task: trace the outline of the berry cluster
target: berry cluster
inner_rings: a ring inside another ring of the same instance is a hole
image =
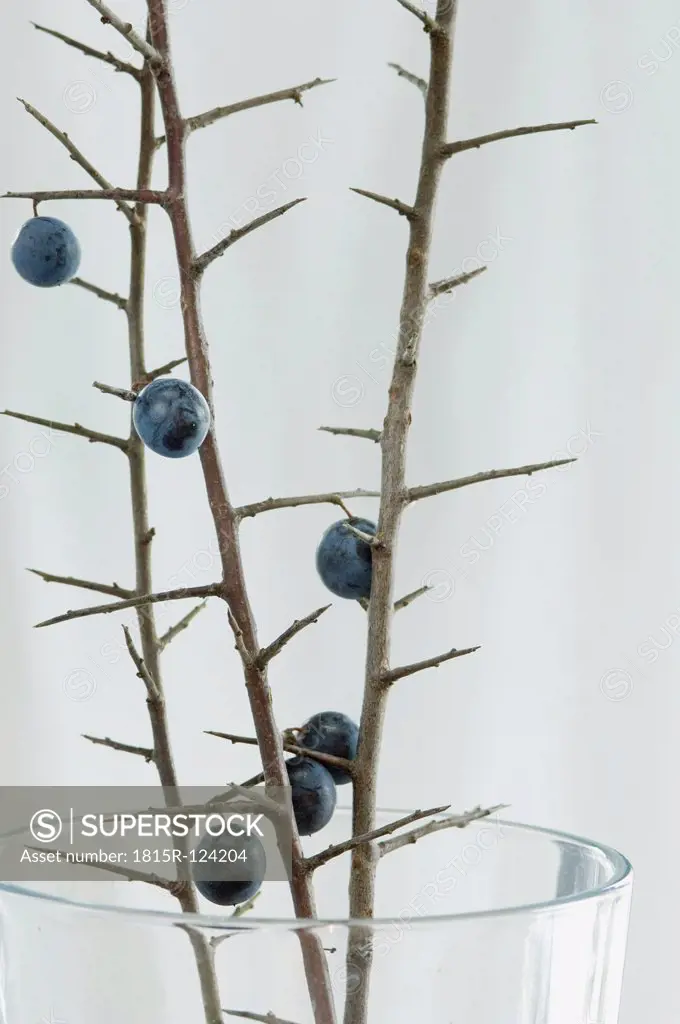
[[[145,386],[134,400],[132,419],[137,434],[148,449],[166,458],[182,458],[196,453],[210,430],[211,414],[204,396],[190,383],[170,377],[160,377]],[[316,552],[316,568],[323,583],[334,595],[351,600],[369,599],[371,586],[372,550],[367,538],[374,537],[377,525],[365,519],[354,517],[333,523],[324,533]],[[79,242],[69,226],[55,218],[35,216],[23,225],[10,252],[15,269],[26,282],[39,287],[54,287],[71,281],[77,273],[81,257]],[[252,898],[259,891],[266,873],[266,855],[260,839],[252,835],[241,838],[205,835],[196,850],[219,855],[227,846],[237,857],[248,861],[248,879],[234,877],[245,873],[228,863],[216,880],[214,868],[208,873],[200,866],[206,862],[199,857],[193,874],[199,892],[210,902],[223,906],[235,906]],[[347,770],[298,754],[286,761],[293,813],[301,836],[316,834],[330,822],[337,804],[336,786],[352,782]],[[341,712],[327,711],[314,714],[296,733],[296,747],[349,761],[356,757],[359,727]]]
[[[194,879],[198,890],[205,899],[220,906],[235,906],[251,899],[260,889],[266,873],[266,857],[264,847],[258,837],[252,835],[235,839],[229,836],[205,836],[196,849],[217,855],[212,860],[220,860],[220,852],[236,851],[235,861],[242,860],[249,866],[226,863],[217,870],[213,864],[208,871],[199,859],[194,870]],[[297,755],[286,762],[294,816],[300,835],[309,836],[323,829],[331,821],[337,802],[336,786],[349,783],[351,779],[347,772],[334,766],[330,767],[308,757]],[[358,739],[358,726],[341,712],[326,711],[316,714],[297,731],[296,745],[315,752],[349,760],[355,759]]]

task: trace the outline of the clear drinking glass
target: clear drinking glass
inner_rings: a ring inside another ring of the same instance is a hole
[[[617,1024],[632,886],[632,867],[618,852],[580,838],[487,817],[463,828],[442,830],[380,858],[375,919],[365,923],[373,951],[367,1024]],[[201,916],[177,914],[175,900],[158,888],[104,877],[106,882],[56,883],[39,891],[7,883],[0,886],[0,1022],[9,1024],[202,1024],[206,1021],[194,949],[197,941],[212,942],[223,1022],[240,1018],[285,1024],[315,1024],[302,963],[299,921],[293,920],[287,883],[266,883],[253,908],[239,919],[201,900]],[[346,917],[349,858],[346,854],[319,869],[314,878],[320,920],[311,927],[325,946],[338,1022],[342,1024],[347,981],[345,958],[350,923]],[[315,852],[350,836],[350,813],[343,809],[323,832],[305,841],[307,852]],[[379,825],[399,818],[404,811],[382,811]]]

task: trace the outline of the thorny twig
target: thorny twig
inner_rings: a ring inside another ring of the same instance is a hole
[[[443,830],[454,828],[464,828],[473,821],[480,820],[509,807],[503,803],[484,809],[479,807],[459,815],[451,815],[444,818],[435,820],[410,830],[404,834],[383,841],[377,844],[378,852],[380,858],[403,847],[410,845],[427,836]]]
[[[194,244],[188,209],[185,150],[186,126],[182,117],[171,57],[167,11],[164,0],[147,0],[152,44],[162,59],[153,67],[164,123],[168,172],[168,198],[165,206],[172,228],[181,288],[181,304],[185,341],[191,381],[205,397],[212,414],[211,428],[199,451],[208,500],[213,519],[223,572],[221,595],[227,603],[230,620],[241,654],[245,683],[268,785],[284,789],[288,781],[281,738],[276,722],[266,669],[257,663],[260,647],[245,580],[238,535],[238,519],[229,498],[215,432],[212,373],[208,352],[208,343],[200,310],[199,282],[206,259],[196,261]],[[321,941],[314,933],[300,932],[299,939],[316,1024],[335,1024],[335,1010],[328,965]],[[313,889],[304,868],[304,858],[296,824],[292,821],[290,889],[296,917],[309,919],[317,917]]]
[[[283,746],[286,751],[318,761],[326,766],[338,768],[351,775],[353,768],[353,762],[346,759],[319,752],[289,741],[284,736]],[[227,740],[234,744],[258,745],[257,739],[213,730],[205,730],[206,734]]]

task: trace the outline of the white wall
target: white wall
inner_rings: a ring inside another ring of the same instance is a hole
[[[674,944],[676,819],[679,644],[650,657],[649,636],[665,646],[664,622],[678,623],[680,554],[674,538],[679,514],[676,283],[679,39],[677,8],[667,0],[636,5],[522,1],[460,3],[451,138],[527,124],[596,116],[599,126],[505,142],[460,155],[445,170],[432,263],[433,277],[444,277],[480,250],[490,269],[432,319],[423,347],[409,461],[413,483],[550,458],[569,444],[581,463],[540,479],[546,490],[499,529],[497,514],[525,483],[504,479],[419,504],[406,517],[399,553],[399,590],[415,589],[426,576],[440,587],[397,620],[395,660],[414,660],[454,645],[483,644],[480,654],[400,684],[391,701],[380,786],[383,805],[511,803],[513,817],[591,836],[622,849],[638,873],[621,1024],[648,1019],[670,1024],[680,1011]],[[340,81],[309,94],[302,110],[289,103],[240,115],[191,139],[190,197],[197,242],[202,249],[267,181],[275,194],[258,212],[302,194],[310,201],[233,248],[205,277],[204,304],[216,379],[217,425],[233,497],[238,503],[278,494],[377,485],[378,448],[316,432],[320,424],[381,426],[389,371],[370,355],[383,342],[390,350],[402,286],[405,221],[347,191],[351,185],[411,198],[423,120],[421,97],[385,66],[390,59],[424,73],[427,42],[414,21],[392,1],[237,5],[177,0],[171,21],[185,113],[324,76]],[[1,618],[3,694],[2,782],[151,782],[151,769],[78,739],[85,732],[148,743],[140,686],[126,660],[105,657],[121,639],[119,618],[96,618],[34,633],[31,624],[87,599],[27,575],[25,566],[128,584],[133,573],[125,464],[119,454],[63,435],[30,472],[25,455],[40,429],[5,419],[0,424],[2,579],[8,605]],[[132,186],[137,129],[134,85],[31,29],[29,18],[125,54],[126,47],[81,0],[31,0],[3,11],[0,106],[4,142],[0,190],[89,187],[84,174],[14,100],[25,97],[67,131],[113,183]],[[0,261],[2,336],[0,406],[125,432],[128,409],[91,389],[92,380],[128,384],[123,315],[73,287],[39,294],[17,278],[7,257]],[[200,736],[205,727],[250,732],[248,705],[222,607],[210,607],[166,657],[166,684],[178,764],[185,783],[205,783],[256,771],[256,753]],[[262,639],[270,638],[325,599],[313,562],[316,541],[335,511],[321,507],[267,515],[243,527],[244,555]],[[286,651],[271,672],[279,722],[290,726],[324,706],[359,712],[365,626],[358,608],[341,603]],[[197,583],[210,581],[212,533],[197,459],[173,463],[149,460],[157,586],[192,567]],[[69,203],[42,208],[71,222],[82,240],[82,276],[114,290],[126,290],[128,237],[124,220],[110,205]],[[148,317],[150,363],[159,364],[183,353],[172,249],[164,216],[153,210]],[[31,205],[7,200],[0,204],[0,248],[6,254]],[[318,133],[324,141],[297,181],[297,157]],[[117,11],[139,23],[142,2],[118,0]],[[499,530],[491,546],[483,533],[490,518]],[[475,541],[490,548],[471,565]]]

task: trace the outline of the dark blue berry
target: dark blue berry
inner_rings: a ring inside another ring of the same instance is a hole
[[[326,826],[331,819],[336,806],[337,796],[335,784],[328,770],[320,763],[304,757],[294,757],[286,762],[291,791],[291,798],[294,815],[298,830],[301,835],[312,835]]]
[[[194,851],[192,869],[196,887],[201,895],[210,902],[222,906],[236,906],[252,898],[260,889],[265,876],[267,863],[265,849],[260,839],[255,835],[233,836],[227,833],[216,837],[206,833]]]
[[[14,242],[11,251],[11,257],[14,267],[23,279],[38,287],[54,287],[70,281],[77,273],[81,258],[81,251],[79,243],[71,228],[61,220],[51,217],[33,217],[23,225]]]
[[[348,524],[370,536],[375,535],[376,526],[373,522],[360,518],[354,517],[336,522],[327,529],[322,538],[316,552],[316,567],[323,583],[330,591],[341,598],[354,599],[366,598],[370,596],[372,569],[372,551],[370,546],[346,528]]]
[[[210,427],[210,411],[204,396],[190,383],[176,378],[158,378],[146,386],[139,394],[133,406],[133,420],[136,431],[146,446],[157,454],[170,458],[183,458],[196,452],[205,439]]]
[[[303,725],[297,736],[296,741],[299,746],[322,753],[349,760],[355,760],[359,734],[358,726],[345,714],[332,711],[324,711],[314,715]],[[351,775],[339,768],[328,765],[324,765],[337,785],[347,784],[351,782]]]

